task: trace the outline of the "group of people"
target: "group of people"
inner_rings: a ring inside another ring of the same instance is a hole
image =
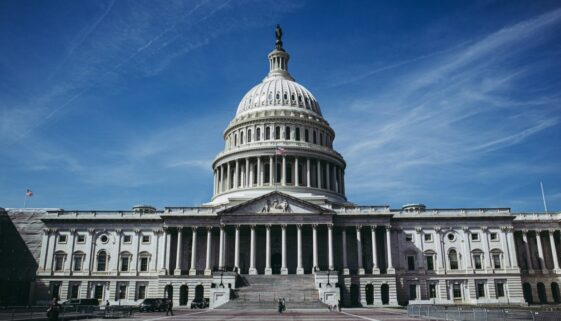
[[[286,311],[286,305],[284,297],[283,299],[279,298],[278,301],[278,312],[281,313],[285,311]]]
[[[328,307],[329,311],[337,311],[341,312],[341,307],[340,300],[338,300],[338,302],[334,304],[329,304]]]

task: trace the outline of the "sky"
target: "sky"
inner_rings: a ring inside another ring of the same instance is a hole
[[[212,160],[224,146],[223,132],[245,93],[264,78],[268,69],[267,54],[274,48],[274,26],[282,24],[284,48],[291,54],[289,69],[293,77],[317,97],[324,116],[336,132],[334,147],[347,160],[346,187],[348,201],[361,205],[389,205],[395,208],[407,203],[424,203],[430,208],[510,207],[515,212],[544,212],[540,183],[544,186],[548,211],[561,211],[561,4],[557,1],[212,1],[72,1],[8,0],[0,2],[0,207],[63,208],[67,210],[126,210],[137,204],[150,204],[160,209],[166,206],[196,206],[210,201],[212,194]],[[25,190],[34,192],[25,204]]]

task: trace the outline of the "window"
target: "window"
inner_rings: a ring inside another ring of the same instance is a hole
[[[67,241],[67,235],[59,235],[58,240],[59,243],[66,243]]]
[[[251,143],[252,139],[252,130],[250,129],[248,129],[247,142],[250,143]]]
[[[450,270],[457,270],[458,268],[458,258],[457,254],[455,250],[450,250],[449,255]]]
[[[477,271],[478,270],[482,269],[482,255],[480,254],[475,254],[473,255],[474,267]]]
[[[313,135],[313,144],[317,144],[316,133],[314,130]]]
[[[461,289],[461,285],[459,284],[453,284],[453,298],[456,299],[460,299],[462,298]]]
[[[427,242],[432,242],[433,240],[432,236],[434,236],[430,233],[426,234],[424,234],[424,241]]]
[[[119,294],[118,296],[119,300],[124,299],[126,299],[127,289],[127,285],[125,284],[120,284],[119,289]]]
[[[492,233],[490,233],[490,240],[493,241],[498,241],[498,233],[494,232]]]
[[[323,137],[323,133],[321,133],[319,134],[320,140],[319,138],[320,144],[321,145],[325,144],[324,143]]]
[[[407,258],[408,270],[411,271],[415,270],[415,257],[413,256],[407,256]]]
[[[244,131],[240,132],[240,144],[244,144],[244,132],[242,132]]]
[[[102,285],[95,285],[94,292],[94,298],[102,301],[105,290],[104,292],[104,286]]]
[[[410,284],[409,287],[409,299],[412,300],[416,300],[417,296],[417,285],[415,284]]]
[[[97,271],[106,271],[107,259],[107,255],[105,251],[101,251],[98,253],[97,260]]]
[[[280,139],[280,128],[281,127],[277,126],[275,128],[275,139],[278,140]]]
[[[124,272],[128,272],[129,271],[129,267],[130,257],[129,255],[123,255],[121,258],[121,267],[120,271]]]
[[[410,234],[409,233],[405,234],[406,243],[407,242],[413,242],[413,234]]]
[[[140,270],[141,272],[145,272],[148,271],[148,267],[149,259],[148,257],[141,257],[140,260]]]
[[[261,128],[257,128],[256,131],[256,139],[254,140],[259,141],[261,140]]]
[[[285,140],[290,140],[290,131],[291,131],[289,126],[286,126],[285,129]]]
[[[123,242],[125,243],[129,243],[133,242],[131,240],[131,235],[124,235],[123,238]]]
[[[454,241],[455,239],[455,235],[453,233],[449,233],[448,235],[447,233],[447,237],[449,241]]]
[[[305,142],[309,142],[309,133],[308,129],[305,129],[304,132],[304,138]]]
[[[149,244],[150,242],[150,236],[148,235],[143,235],[142,238],[142,243],[145,244]]]
[[[300,128],[296,128],[295,131],[295,139],[296,141],[300,141]]]
[[[73,267],[73,271],[82,271],[82,264],[84,256],[81,254],[75,254],[74,256]]]
[[[500,254],[496,253],[498,254],[493,254],[492,257],[495,270],[496,269],[500,269],[501,267],[501,258]]]
[[[270,140],[271,138],[271,132],[270,134],[271,129],[270,127],[266,127],[265,130],[265,140]]]
[[[138,288],[138,298],[136,299],[145,299],[146,295],[146,286],[144,285],[140,285]]]
[[[62,253],[59,253],[55,254],[55,263],[54,270],[57,271],[62,271],[64,267],[64,261],[65,255]]]
[[[78,298],[79,290],[79,283],[73,283],[70,285],[69,294],[69,299],[76,299]]]
[[[101,242],[103,243],[107,243],[108,241],[108,236],[106,235],[102,235],[100,238]]]
[[[477,285],[476,290],[477,298],[485,297],[485,284],[482,282],[478,282]]]
[[[234,134],[234,146],[237,146],[238,139],[237,138],[237,134]]]
[[[504,297],[505,295],[504,287],[504,283],[500,282],[495,283],[496,293],[497,298]]]
[[[429,298],[437,298],[436,285],[435,283],[430,283],[429,286]]]
[[[479,234],[477,233],[471,233],[471,240],[474,241],[479,241]]]
[[[433,255],[430,255],[426,256],[426,262],[427,270],[430,271],[434,271],[434,257]]]

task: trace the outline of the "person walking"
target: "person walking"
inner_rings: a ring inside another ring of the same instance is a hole
[[[283,304],[281,298],[279,298],[278,301],[278,313],[282,313],[283,311]]]
[[[341,302],[339,298],[337,306],[339,312],[341,312]]]
[[[61,305],[58,302],[58,298],[54,297],[51,303],[48,308],[47,313],[47,315],[48,321],[58,321],[59,319],[59,314],[61,309]]]
[[[168,299],[167,309],[166,311],[166,315],[167,317],[170,313],[172,317],[174,315],[172,310],[173,304],[171,299]]]
[[[286,311],[286,303],[285,298],[282,298],[282,308],[283,312]]]

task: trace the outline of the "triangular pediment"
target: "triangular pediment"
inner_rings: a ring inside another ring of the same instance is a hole
[[[219,214],[312,214],[333,213],[333,211],[331,210],[278,191],[275,191],[247,201],[232,207],[222,210]]]

